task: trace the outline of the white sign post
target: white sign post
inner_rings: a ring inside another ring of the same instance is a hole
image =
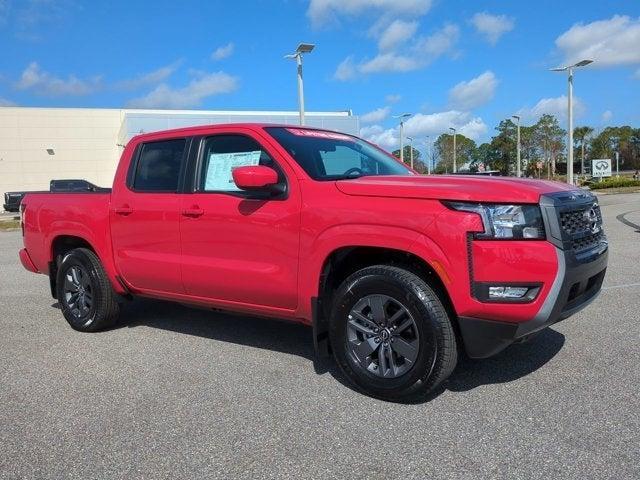
[[[592,176],[596,178],[611,177],[612,175],[612,170],[611,159],[593,159],[592,162]]]

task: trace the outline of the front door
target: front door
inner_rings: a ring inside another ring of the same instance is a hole
[[[300,219],[300,195],[288,166],[278,159],[253,132],[235,129],[226,133],[222,132],[202,139],[194,192],[183,196],[181,209],[182,277],[187,294],[218,301],[222,304],[252,305],[291,310],[297,307],[297,278]],[[232,181],[231,172],[234,166],[252,164],[267,165],[277,170],[282,183],[286,188],[285,193],[268,196],[240,191]]]

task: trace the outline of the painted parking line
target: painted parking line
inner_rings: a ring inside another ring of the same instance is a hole
[[[630,284],[625,284],[609,286],[603,287],[602,290],[609,290],[614,289],[627,288],[640,286],[640,283],[628,283]]]

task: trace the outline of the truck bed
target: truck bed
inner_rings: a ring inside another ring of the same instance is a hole
[[[111,253],[111,247],[109,227],[109,209],[111,197],[111,189],[103,189],[95,192],[28,192],[21,203],[28,207],[24,209],[25,246],[32,255],[32,261],[40,273],[48,273],[48,263],[55,239],[61,235],[76,235],[97,248],[106,248]]]

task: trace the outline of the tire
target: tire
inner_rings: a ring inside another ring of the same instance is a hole
[[[116,295],[97,256],[91,250],[84,248],[77,248],[65,254],[58,268],[56,283],[56,293],[64,317],[75,331],[92,332],[109,328],[116,323],[119,313],[119,307]]]
[[[359,270],[345,280],[334,295],[329,325],[329,336],[335,360],[346,377],[359,389],[370,396],[390,401],[409,401],[418,397],[423,397],[438,387],[454,371],[458,356],[455,334],[447,311],[436,293],[424,280],[409,271],[394,266],[378,265]]]

